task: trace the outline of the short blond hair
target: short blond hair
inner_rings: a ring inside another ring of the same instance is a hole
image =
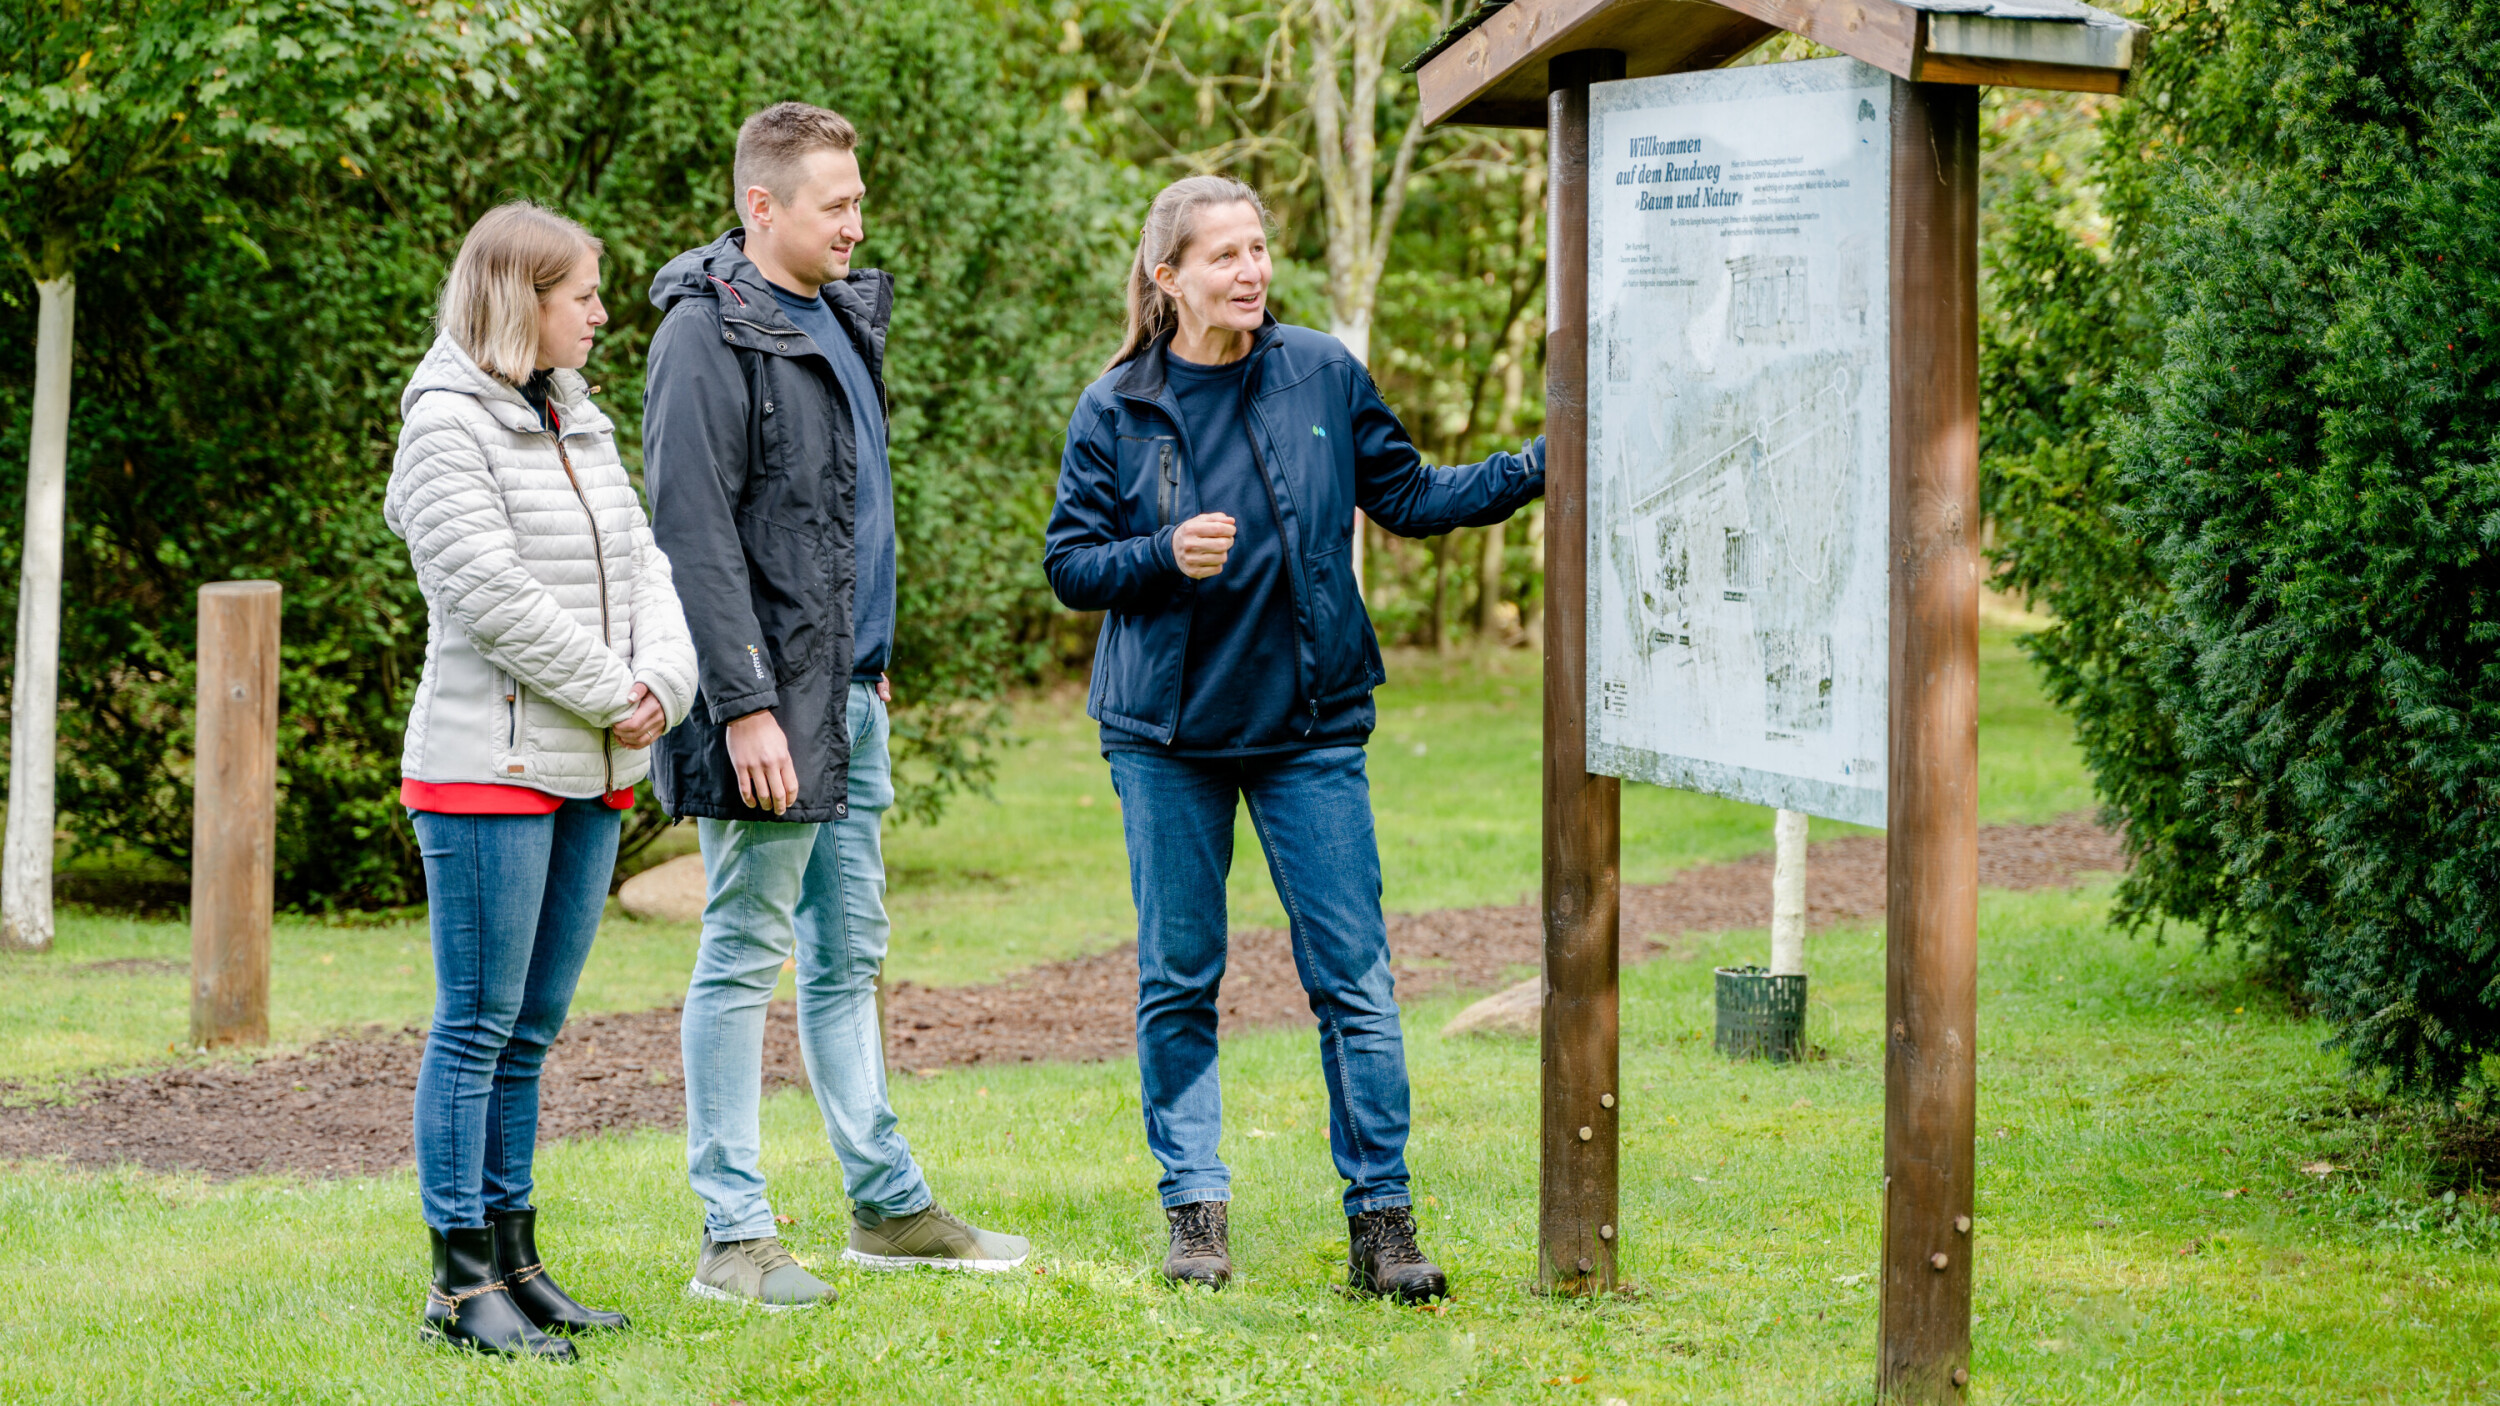
[[[801,162],[816,151],[851,152],[857,146],[858,134],[854,125],[835,111],[795,101],[785,101],[756,112],[743,122],[737,138],[733,163],[734,200],[742,220],[747,216],[745,191],[759,186],[770,192],[778,202],[793,198]]]
[[[525,199],[497,206],[478,220],[465,237],[441,292],[437,324],[481,369],[517,387],[535,373],[539,351],[538,312],[545,293],[568,277],[584,253],[600,256],[604,245],[576,222]]]

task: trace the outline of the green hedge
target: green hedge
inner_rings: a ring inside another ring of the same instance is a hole
[[[2031,243],[1996,250],[1991,350],[1992,494],[2007,532],[2002,560],[2065,619],[2035,643],[2138,860],[2121,905],[2137,921],[2177,918],[2249,944],[2299,982],[2356,1062],[2413,1091],[2444,1092],[2476,1079],[2500,1035],[2500,756],[2500,466],[2500,2],[2355,3],[2263,0],[2165,15],[2168,46],[2144,98],[2108,122],[2103,169],[2122,221],[2118,256],[2101,260],[2014,218]],[[2046,407],[2025,434],[2008,429],[2028,390]],[[2062,393],[2046,370],[2065,348],[2079,374]]]
[[[610,325],[589,368],[637,466],[643,353],[656,319],[644,292],[659,263],[731,225],[727,168],[737,122],[751,109],[790,96],[832,105],[859,121],[872,196],[865,258],[900,280],[891,367],[903,590],[896,684],[906,812],[931,815],[953,789],[980,784],[1001,732],[998,690],[1046,651],[1048,602],[1036,552],[1068,405],[1115,330],[1122,229],[1128,206],[1041,73],[1020,69],[999,15],[964,4],[778,0],[726,7],[675,0],[578,0],[564,19],[571,38],[524,80],[519,103],[477,106],[456,124],[400,126],[334,170],[245,158],[212,197],[228,213],[214,223],[185,218],[82,269],[64,637],[62,816],[81,842],[185,861],[190,841],[187,716],[196,586],[227,577],[271,577],[286,585],[279,878],[281,901],[307,908],[397,903],[417,896],[420,870],[394,791],[401,725],[422,659],[424,617],[404,552],[379,521],[403,381],[429,340],[431,299],[463,230],[494,202],[527,195],[566,210],[604,237]],[[18,286],[0,321],[0,573],[15,586],[33,300]]]

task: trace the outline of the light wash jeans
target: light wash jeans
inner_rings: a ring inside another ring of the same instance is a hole
[[[798,1027],[804,1064],[851,1200],[879,1216],[908,1215],[928,1206],[933,1198],[889,1105],[874,986],[889,941],[879,827],[893,799],[886,710],[870,684],[853,682],[847,695],[851,748],[847,818],[826,824],[698,820],[708,890],[699,953],[683,1012],[681,1034],[688,1103],[688,1170],[691,1187],[706,1206],[705,1228],[715,1242],[754,1239],[777,1233],[760,1163],[759,1103],[766,1006],[785,960],[795,955]]]
[[[1294,962],[1319,1026],[1320,1068],[1329,1097],[1329,1139],[1349,1215],[1411,1204],[1405,1152],[1410,1127],[1410,1093],[1381,900],[1382,884],[1362,748],[1336,747],[1265,757],[1205,761],[1125,749],[1108,754],[1121,806],[1139,925],[1140,986],[1137,1033],[1147,1141],[1165,1171],[1159,1187],[1164,1207],[1230,1199],[1230,1171],[1218,1153],[1222,1124],[1217,1028],[1228,941],[1225,895],[1232,862],[1237,804],[1246,805],[1289,919]]]
[[[539,1109],[539,1077],[549,1046],[559,1033],[602,915],[618,846],[622,813],[597,798],[569,800],[553,813],[534,815],[411,814],[426,875],[437,996],[414,1096],[414,1141],[423,1218],[438,1231],[483,1227],[485,1215],[529,1208]]]

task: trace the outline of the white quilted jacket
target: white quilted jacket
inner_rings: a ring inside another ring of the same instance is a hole
[[[607,729],[629,713],[632,684],[647,684],[673,726],[687,714],[696,693],[697,661],[666,558],[654,542],[640,500],[617,457],[612,424],[590,401],[581,375],[558,369],[551,398],[561,430],[561,449],[518,390],[482,371],[448,336],[440,336],[402,395],[403,428],[384,506],[388,526],[407,542],[429,615],[426,661],[405,734],[403,776],[427,782],[515,784],[566,797],[589,797],[632,785],[648,773],[647,751],[618,746]]]

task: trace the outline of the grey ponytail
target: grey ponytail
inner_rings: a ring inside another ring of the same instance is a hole
[[[1245,202],[1255,210],[1264,228],[1271,218],[1259,194],[1247,184],[1224,176],[1198,175],[1172,182],[1155,197],[1146,217],[1126,290],[1127,326],[1122,346],[1104,367],[1106,372],[1134,359],[1177,324],[1177,311],[1173,301],[1155,282],[1152,271],[1159,266],[1177,265],[1195,236],[1199,213],[1211,207]]]

